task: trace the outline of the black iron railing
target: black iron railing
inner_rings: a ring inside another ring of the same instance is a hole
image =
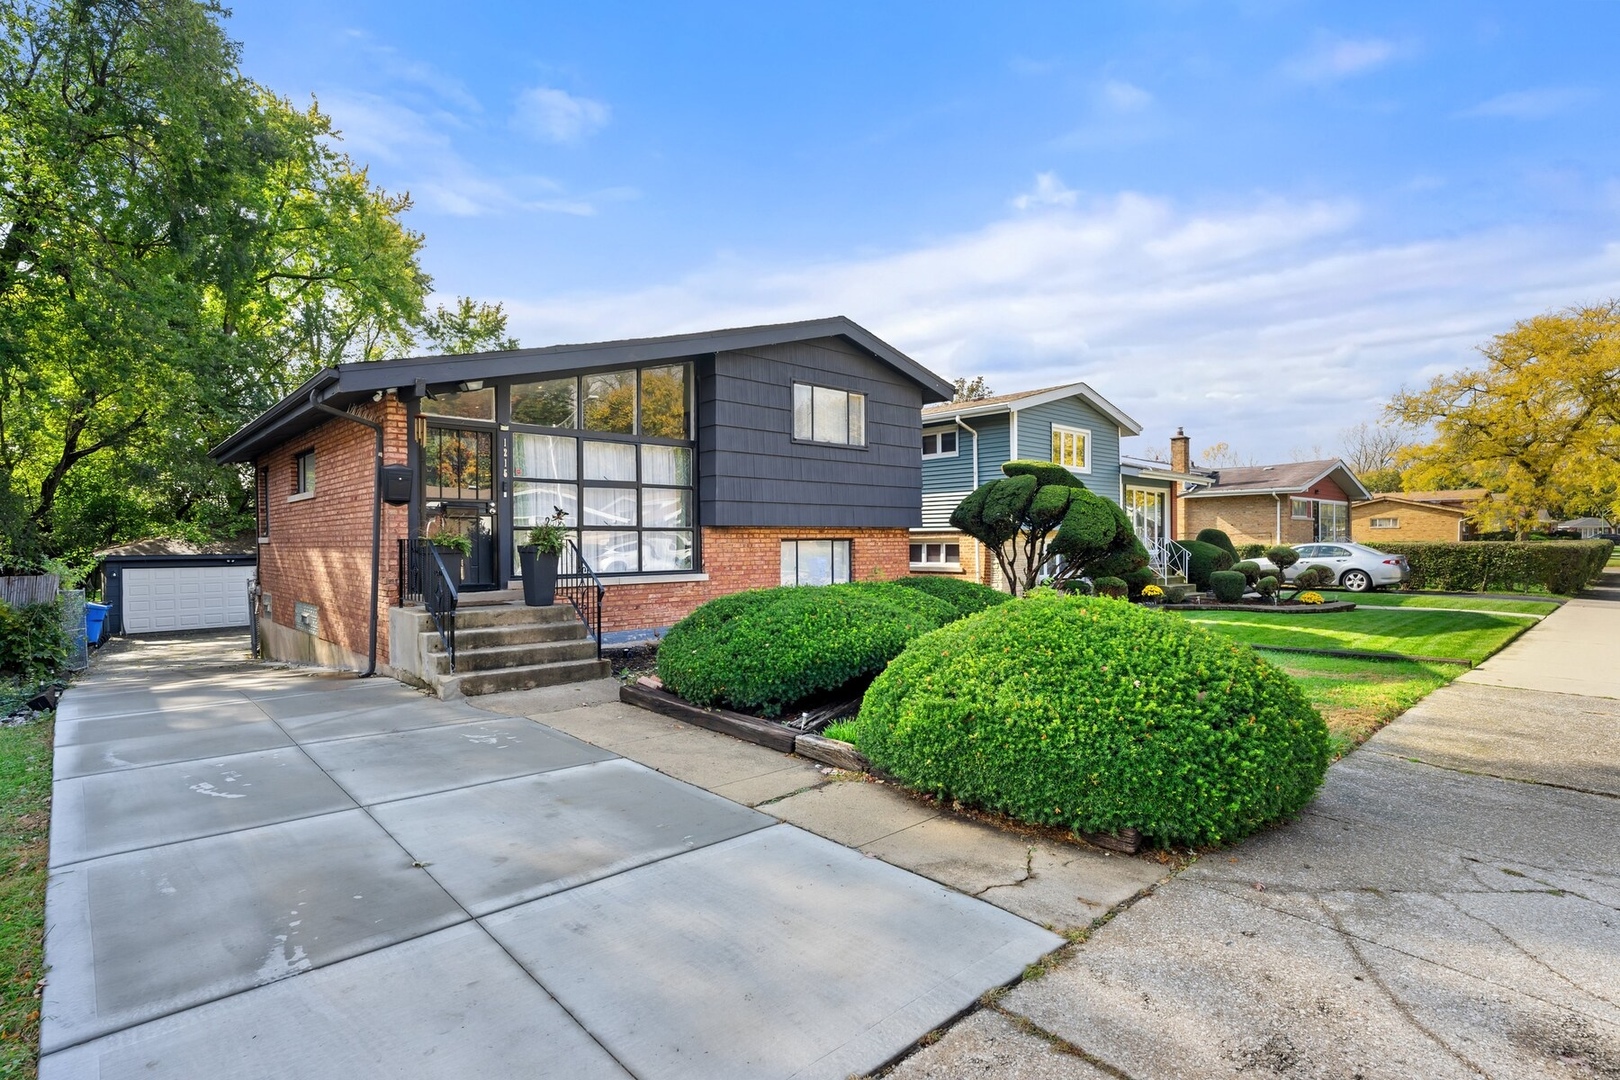
[[[559,558],[556,594],[571,603],[595,640],[598,660],[602,652],[601,629],[602,605],[605,589],[599,577],[584,559],[573,540],[568,540]]]
[[[399,540],[400,556],[400,606],[421,602],[428,613],[450,662],[450,671],[455,672],[456,654],[456,614],[458,602],[458,588],[438,552],[426,538],[418,537],[414,541]]]

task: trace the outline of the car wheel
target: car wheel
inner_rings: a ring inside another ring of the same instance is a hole
[[[1343,574],[1340,581],[1342,587],[1348,591],[1355,593],[1369,592],[1372,586],[1372,580],[1369,574],[1362,570],[1356,569],[1350,569]]]

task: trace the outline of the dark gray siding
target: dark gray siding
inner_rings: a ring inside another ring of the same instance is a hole
[[[826,338],[717,354],[698,365],[698,457],[700,524],[707,526],[814,527],[918,527],[921,521],[920,387],[899,372],[839,338]],[[866,447],[843,447],[793,441],[792,384],[798,381],[866,394]]]

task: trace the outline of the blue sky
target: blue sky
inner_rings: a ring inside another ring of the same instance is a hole
[[[1472,361],[1479,342],[1540,311],[1620,296],[1620,145],[1614,137],[1620,5],[1605,3],[1308,4],[1279,2],[1007,5],[867,4],[380,3],[364,0],[241,2],[227,28],[243,44],[246,73],[298,103],[314,94],[378,184],[415,197],[408,224],[427,235],[424,263],[440,293],[503,301],[526,346],[846,314],[946,377],[984,375],[998,393],[1084,379],[1146,426],[1126,452],[1147,452],[1185,424],[1196,451],[1220,440],[1261,461],[1336,452],[1342,429],[1377,416],[1389,393]]]

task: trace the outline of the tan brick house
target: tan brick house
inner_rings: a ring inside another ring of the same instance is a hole
[[[909,531],[921,525],[921,409],[951,396],[949,383],[845,317],[704,333],[470,355],[420,357],[327,368],[212,451],[215,460],[253,468],[259,491],[258,630],[267,655],[357,670],[390,670],[390,612],[409,598],[403,563],[433,535],[456,532],[473,544],[459,587],[462,599],[521,583],[516,548],[532,525],[561,507],[574,551],[606,588],[600,616],[603,634],[667,627],[711,597],[754,587],[903,576],[908,570]]]
[[[1184,435],[1172,441],[1172,468],[1181,473],[1203,473],[1208,483],[1182,486],[1177,540],[1193,539],[1204,528],[1222,529],[1235,544],[1294,544],[1331,540],[1350,540],[1353,536],[1351,502],[1371,497],[1342,459],[1199,470],[1177,460],[1185,451]]]
[[[1469,539],[1473,532],[1470,515],[1489,494],[1485,489],[1424,492],[1383,493],[1353,504],[1351,510],[1352,527],[1363,542],[1375,547],[1380,540],[1421,541],[1457,541]]]

